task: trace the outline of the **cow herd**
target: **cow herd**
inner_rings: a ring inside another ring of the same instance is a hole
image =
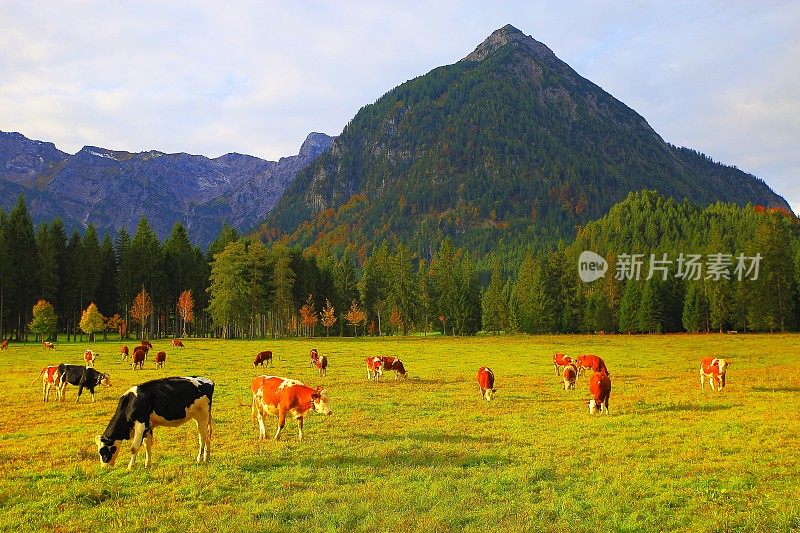
[[[145,445],[145,466],[150,466],[154,427],[163,426],[175,427],[191,420],[196,422],[200,447],[196,461],[203,462],[209,459],[212,430],[211,408],[215,383],[203,376],[157,378],[132,387],[123,394],[105,432],[95,439],[103,466],[113,466],[125,440],[130,440],[131,456],[128,467],[134,466],[139,449]],[[251,381],[251,418],[258,426],[258,439],[267,440],[266,417],[278,417],[278,426],[274,438],[278,440],[288,415],[297,421],[299,441],[303,441],[303,419],[310,412],[332,415],[327,391],[321,387],[311,387],[295,379],[260,374]],[[595,355],[578,355],[575,359],[557,352],[552,358],[554,370],[564,391],[575,390],[576,382],[586,371],[591,371],[588,381],[590,397],[588,404],[590,414],[601,413],[608,414],[611,389],[610,373],[603,358]],[[64,402],[66,384],[78,386],[76,402],[80,400],[83,389],[89,390],[94,402],[95,387],[111,385],[110,375],[96,371],[94,365],[98,354],[87,349],[84,353],[85,366],[63,364],[46,367],[40,371],[43,401],[48,401],[51,389],[55,388],[59,400]],[[395,371],[395,379],[406,379],[408,374],[402,361],[394,356],[369,356],[364,359],[368,381],[378,382],[385,371]],[[726,372],[731,363],[725,359],[708,357],[700,362],[700,382],[702,390],[708,380],[713,391],[722,391],[726,382]],[[497,391],[494,372],[489,367],[480,367],[475,378],[482,398],[491,402]],[[133,348],[132,370],[141,369],[152,344],[146,340]],[[312,348],[308,365],[316,368],[320,377],[327,376],[328,358]],[[267,350],[257,353],[251,366],[273,366],[273,353]],[[162,351],[155,355],[156,368],[162,368],[167,355]],[[129,358],[128,346],[122,346],[120,353],[123,362]],[[172,341],[172,347],[184,347],[178,339]]]

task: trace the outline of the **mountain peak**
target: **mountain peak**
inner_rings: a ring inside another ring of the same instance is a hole
[[[536,40],[531,36],[526,35],[512,25],[508,24],[496,30],[485,40],[470,54],[463,59],[463,61],[482,61],[496,51],[510,43],[531,53],[541,58],[555,58],[554,53],[544,44]]]
[[[329,150],[333,142],[334,138],[323,133],[313,132],[307,136],[300,149],[299,154],[302,158],[313,158],[323,152]]]

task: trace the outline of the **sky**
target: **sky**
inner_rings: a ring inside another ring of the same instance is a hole
[[[800,213],[800,2],[758,1],[497,1],[255,1],[147,1],[129,2],[0,0],[0,129],[55,143],[57,147],[72,154],[85,145],[132,151],[187,152],[215,157],[232,151],[272,159],[296,153],[307,134],[314,131],[337,135],[357,111],[400,83],[466,56],[493,31],[509,23],[545,44],[574,69],[641,114],[666,141],[698,150],[762,178]]]

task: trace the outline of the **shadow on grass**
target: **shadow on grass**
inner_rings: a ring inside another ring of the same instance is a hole
[[[764,387],[760,386],[751,388],[751,391],[755,392],[766,393],[783,392],[787,392],[800,393],[800,387],[785,386],[783,387]]]
[[[727,410],[731,409],[733,405],[717,404],[693,404],[689,403],[671,404],[650,404],[640,403],[636,405],[636,412],[709,412]]]
[[[407,440],[435,443],[465,444],[468,443],[494,443],[499,442],[499,438],[488,436],[482,436],[467,434],[452,434],[425,432],[413,432],[405,434],[354,434],[353,437],[360,438],[368,441]]]
[[[406,453],[388,449],[383,453],[376,450],[374,454],[368,455],[334,454],[336,455],[303,457],[294,459],[278,460],[263,458],[252,459],[239,466],[240,471],[251,473],[256,473],[273,470],[277,468],[299,466],[313,469],[350,467],[374,469],[390,466],[405,468],[434,467],[456,467],[467,468],[483,466],[506,466],[514,463],[506,457],[493,454],[484,454],[465,456],[431,453]]]

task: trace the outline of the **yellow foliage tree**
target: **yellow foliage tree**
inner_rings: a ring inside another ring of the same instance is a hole
[[[94,332],[102,331],[106,328],[105,319],[97,308],[96,304],[93,301],[83,312],[79,325],[80,329],[89,335],[89,340],[90,342],[94,340]]]

